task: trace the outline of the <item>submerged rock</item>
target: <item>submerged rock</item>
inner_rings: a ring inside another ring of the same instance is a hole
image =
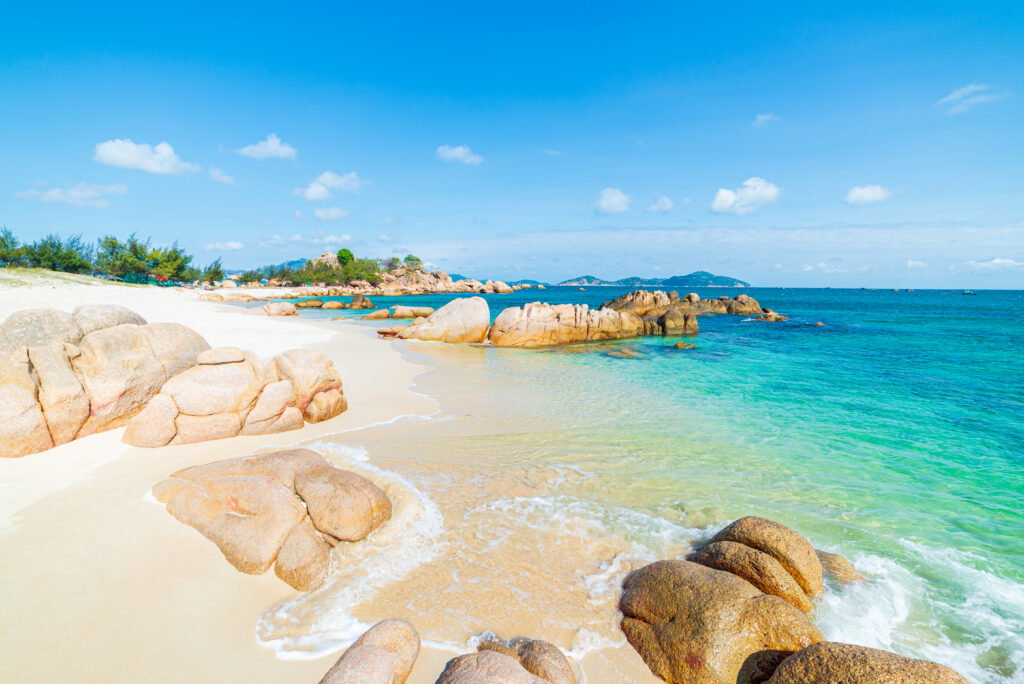
[[[819,684],[829,682],[856,684],[967,684],[968,680],[950,668],[933,662],[905,657],[886,651],[836,642],[822,642],[810,646],[787,658],[780,664],[767,683],[772,684]]]
[[[334,468],[315,452],[305,449],[288,449],[196,466],[179,471],[153,488],[153,494],[175,518],[194,528],[216,544],[229,562],[240,571],[250,574],[261,574],[275,564],[278,576],[296,589],[309,590],[321,585],[329,563],[329,548],[340,542],[333,532],[340,530],[350,534],[348,541],[359,541],[391,517],[391,504],[384,492],[363,476]],[[345,484],[341,487],[322,486],[318,483],[335,479]]]
[[[822,640],[822,635],[801,611],[779,598],[765,594],[745,580],[733,574],[683,560],[666,560],[647,565],[626,578],[619,606],[624,616],[621,626],[629,642],[643,658],[654,674],[667,682],[681,684],[747,684],[765,680],[784,657]]]
[[[821,563],[824,575],[829,577],[840,584],[850,584],[867,581],[866,579],[856,568],[851,561],[839,554],[816,550],[816,553]]]

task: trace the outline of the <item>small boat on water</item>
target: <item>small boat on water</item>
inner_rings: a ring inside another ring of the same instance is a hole
[[[960,294],[965,295],[974,295],[978,294],[975,291],[971,290],[965,290]]]

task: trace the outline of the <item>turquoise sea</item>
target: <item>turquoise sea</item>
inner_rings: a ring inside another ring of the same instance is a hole
[[[488,510],[488,525],[462,537],[471,540],[505,524],[502,517],[527,525],[564,524],[576,534],[605,535],[606,609],[614,612],[615,560],[628,551],[640,559],[668,556],[738,516],[753,514],[774,518],[800,531],[819,547],[848,555],[869,579],[866,585],[830,588],[813,616],[828,638],[885,648],[950,664],[975,682],[1024,682],[1024,291],[895,291],[753,288],[744,290],[764,305],[791,317],[788,323],[762,324],[737,316],[702,316],[695,350],[677,350],[674,338],[652,338],[539,350],[411,344],[408,351],[432,367],[415,388],[438,398],[443,418],[402,429],[373,428],[340,440],[377,466],[398,468],[402,457],[415,451],[420,466],[405,477],[427,497],[451,487],[452,502],[474,497],[435,474],[469,467],[472,477],[530,484],[524,494],[503,497],[492,494],[464,507],[440,504],[446,531]],[[493,313],[530,301],[600,304],[626,289],[554,287],[486,297]],[[376,305],[441,306],[451,295],[378,299]],[[483,558],[496,545],[468,545],[460,553]],[[733,296],[738,290],[697,289],[701,297]],[[350,312],[306,310],[302,316],[329,318]],[[607,354],[623,347],[639,352],[631,359]],[[449,639],[440,622],[428,639]],[[600,571],[572,581],[599,584]]]

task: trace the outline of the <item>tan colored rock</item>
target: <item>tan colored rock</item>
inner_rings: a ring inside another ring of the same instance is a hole
[[[89,416],[90,408],[89,400],[78,378],[73,371],[65,345],[74,347],[68,343],[51,342],[47,345],[28,347],[28,355],[39,387],[37,398],[46,421],[54,445],[64,444],[73,440]],[[72,353],[77,355],[79,351],[75,347]]]
[[[167,378],[172,377],[196,364],[200,353],[211,348],[202,336],[187,326],[171,322],[151,323],[140,327],[149,342],[153,352],[163,367]]]
[[[204,415],[191,415],[180,412],[175,419],[176,435],[170,444],[189,444],[233,437],[239,434],[242,426],[239,414],[234,412],[226,412]]]
[[[316,298],[311,299],[306,299],[301,301],[297,301],[294,305],[296,309],[311,308],[322,308],[324,303],[322,299]]]
[[[793,577],[808,596],[814,599],[822,594],[822,567],[814,549],[808,540],[793,530],[775,521],[754,516],[748,516],[735,521],[715,535],[711,542],[733,541],[763,552],[775,558]]]
[[[386,309],[379,309],[364,315],[363,318],[370,320],[383,320],[391,318],[391,314],[390,310]]]
[[[806,613],[813,611],[813,604],[795,580],[777,560],[769,555],[745,545],[729,541],[707,543],[687,560],[712,568],[732,573],[746,580],[763,592],[780,598]]]
[[[153,448],[165,446],[177,435],[177,426],[174,419],[178,416],[178,408],[167,394],[157,393],[129,423],[122,438],[122,442],[135,446]]]
[[[496,317],[488,338],[492,345],[506,347],[536,347],[567,344],[589,341],[630,338],[644,335],[643,320],[629,312],[620,312],[610,309],[593,310],[586,305],[553,305],[538,303],[531,303],[520,307],[508,307]]]
[[[696,335],[699,331],[699,327],[696,315],[692,312],[688,312],[674,308],[670,309],[659,317],[658,322],[664,335]]]
[[[395,306],[390,317],[394,319],[409,319],[422,317],[426,318],[435,312],[435,308],[427,307]]]
[[[173,377],[163,385],[161,392],[171,397],[181,413],[191,416],[207,416],[212,414],[233,413],[238,414],[249,409],[263,387],[253,369],[247,362],[195,366]]]
[[[0,358],[0,455],[7,457],[18,457],[52,448],[54,444],[41,408],[37,401],[38,389],[31,375],[26,349],[22,347],[19,351]]]
[[[502,281],[495,281],[492,285],[492,292],[499,294],[509,294],[513,292],[513,288],[504,282]]]
[[[125,324],[145,325],[146,321],[142,316],[122,306],[110,304],[90,304],[78,306],[72,313],[72,317],[85,335],[98,330]]]
[[[295,490],[305,502],[310,517],[315,527],[320,531],[343,541],[359,541],[391,517],[391,502],[383,491],[367,479],[354,473],[337,469],[325,464],[321,466],[310,466],[297,471],[294,481]]]
[[[269,302],[260,308],[267,316],[294,316],[299,314],[294,304],[290,302]]]
[[[144,326],[128,324],[99,330],[82,337],[79,347],[81,354],[72,360],[72,365],[89,399],[91,415],[78,433],[80,437],[124,425],[160,388],[166,379],[165,367],[154,353]]]
[[[294,407],[296,401],[294,392],[291,382],[287,380],[282,380],[268,384],[264,387],[252,409],[248,413],[246,419],[246,425],[275,420],[281,416],[288,407]]]
[[[745,294],[740,294],[729,300],[726,306],[726,312],[730,314],[743,315],[756,315],[761,313],[761,306],[755,299]]]
[[[312,399],[307,405],[302,415],[308,423],[318,423],[335,417],[347,410],[348,406],[347,400],[339,390],[331,389],[314,395]]]
[[[307,515],[299,524],[293,527],[284,541],[276,558],[274,574],[298,591],[309,591],[319,588],[323,583],[330,565],[331,546],[313,526]]]
[[[788,317],[779,314],[773,311],[767,310],[760,316],[754,319],[755,320],[761,322],[780,322],[789,321]]]
[[[659,316],[669,309],[673,303],[666,292],[660,290],[656,291],[637,290],[623,295],[601,305],[601,308],[609,308],[616,311],[632,313],[640,317],[651,315]]]
[[[398,332],[399,338],[452,343],[479,343],[485,341],[490,325],[490,316],[488,304],[482,297],[456,298],[431,314],[426,320],[407,327]]]
[[[866,579],[856,568],[851,561],[839,554],[816,550],[816,554],[821,562],[823,573],[825,576],[829,577],[840,584],[847,585],[866,581]]]
[[[678,341],[674,346],[678,349],[686,350],[691,349],[696,349],[698,345],[683,341]]]
[[[785,656],[822,640],[821,634],[798,609],[778,598],[763,593],[747,581],[735,575],[682,560],[657,561],[633,573],[625,580],[619,606],[624,617],[621,626],[629,642],[640,654],[655,675],[672,684],[749,684],[765,680]]]
[[[349,309],[350,308],[355,310],[368,309],[372,309],[373,305],[369,298],[367,298],[364,294],[358,293],[353,296]]]
[[[253,435],[277,433],[301,429],[305,424],[303,419],[303,415],[296,407],[292,406],[285,409],[280,416],[275,419],[261,422],[246,422],[243,426],[240,435]]]
[[[248,360],[246,354],[240,349],[236,347],[218,347],[220,348],[209,349],[202,352],[197,356],[197,363],[200,365],[216,365],[228,363],[236,363],[243,362]]]
[[[549,642],[521,637],[507,641],[491,639],[481,641],[477,650],[492,650],[515,658],[526,671],[552,684],[576,684],[576,679],[569,661],[559,649]]]
[[[933,662],[905,657],[886,651],[853,645],[833,642],[822,642],[810,646],[785,659],[768,681],[769,684],[819,684],[832,682],[846,684],[968,684],[968,680],[950,668]]]
[[[330,300],[325,302],[324,302],[321,308],[325,310],[336,310],[349,308],[347,304],[338,300]]]
[[[220,303],[225,301],[223,296],[217,293],[211,293],[207,292],[199,295],[198,299],[199,301]]]
[[[294,349],[275,357],[273,361],[277,376],[292,383],[296,398],[296,407],[303,412],[316,394],[333,390],[342,391],[342,381],[331,360],[320,352],[308,349]]]
[[[380,646],[390,655],[394,668],[394,675],[393,684],[404,684],[412,670],[420,650],[420,638],[418,633],[412,625],[404,620],[398,619],[389,619],[377,623],[355,641],[351,648],[368,645]]]
[[[513,657],[491,650],[485,650],[460,656],[450,661],[438,680],[436,684],[547,684],[545,680],[538,677],[525,670]]]
[[[21,346],[39,346],[54,342],[68,342],[74,344],[78,343],[84,333],[71,314],[51,308],[35,308],[15,312],[8,316],[0,325],[0,331],[9,343],[8,353]]]
[[[683,302],[691,304],[696,304],[701,300],[698,294],[694,292],[690,292],[682,298]]]
[[[381,647],[373,644],[365,644],[348,648],[325,676],[320,680],[320,684],[393,684],[395,677],[393,661],[389,653]]]

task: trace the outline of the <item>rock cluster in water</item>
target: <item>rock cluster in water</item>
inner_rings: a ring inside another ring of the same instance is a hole
[[[233,347],[205,350],[199,354],[196,365],[170,378],[129,423],[122,439],[127,444],[146,447],[193,443],[242,435],[261,435],[299,429],[307,422],[315,423],[335,417],[347,409],[341,378],[330,359],[315,350],[295,349],[274,357],[270,364],[265,364],[253,353]]]
[[[360,541],[391,517],[392,505],[386,494],[369,480],[357,474],[333,467],[315,452],[307,449],[288,449],[191,467],[177,472],[154,487],[153,494],[176,519],[191,526],[215,543],[235,569],[248,574],[263,574],[273,565],[277,576],[295,589],[306,591],[320,587],[330,567],[331,549],[340,543]]]
[[[822,594],[822,564],[818,558],[821,553],[840,581],[858,581],[859,573],[841,556],[816,552],[808,540],[789,528],[765,518],[745,517],[730,524],[686,560],[657,561],[627,576],[619,604],[623,617],[620,628],[656,676],[673,684],[730,684],[840,682],[859,684],[962,683],[967,681],[945,666],[858,646],[827,642],[806,616],[814,607],[810,600]]]
[[[123,307],[112,305],[80,306],[71,313],[45,308],[15,312],[0,325],[0,456],[14,457],[39,452],[91,434],[123,426],[171,378],[194,365],[209,345],[199,334],[178,323],[147,323],[141,316]]]

